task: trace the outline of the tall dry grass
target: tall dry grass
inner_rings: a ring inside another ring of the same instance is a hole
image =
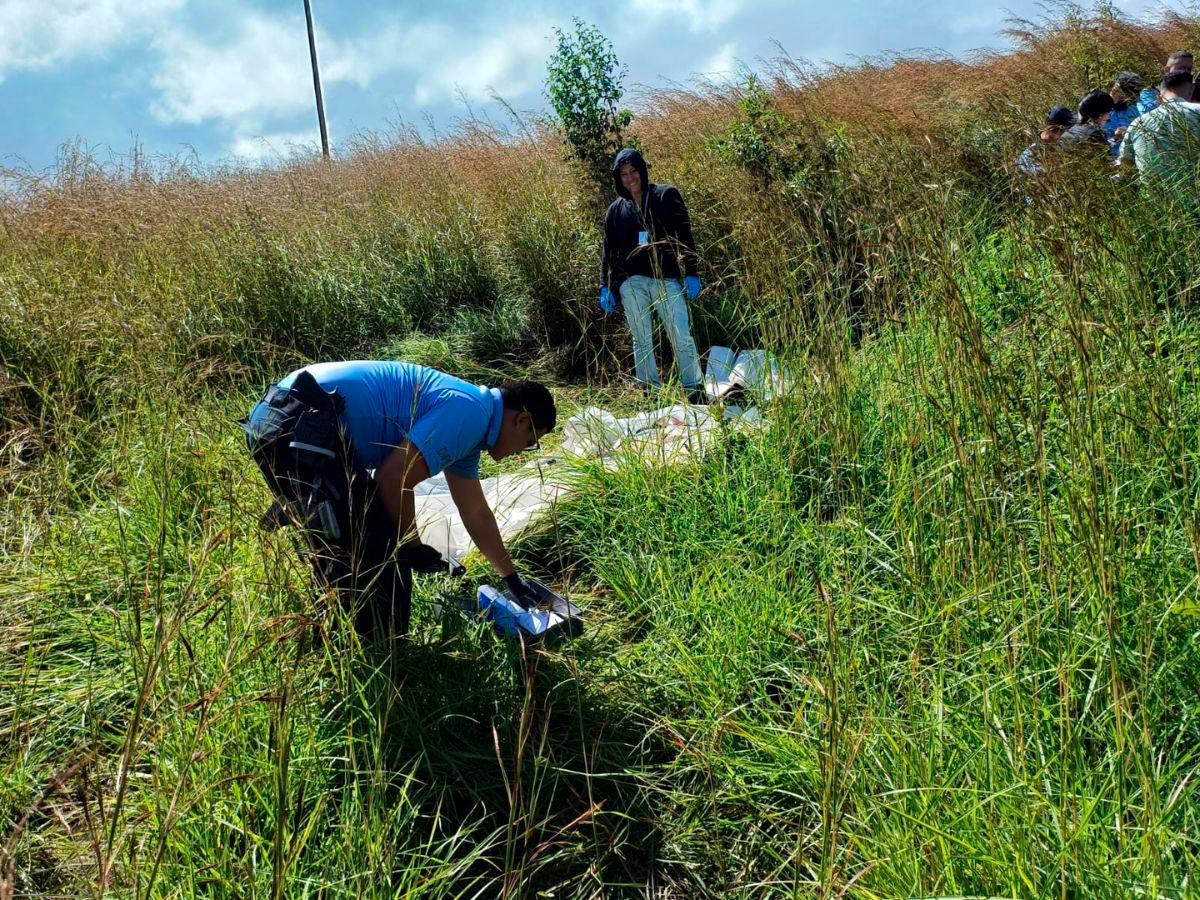
[[[530,123],[505,134],[472,122],[450,136],[426,141],[412,131],[361,140],[332,166],[301,159],[276,170],[205,169],[190,162],[153,160],[140,153],[104,167],[77,147],[66,152],[50,177],[6,172],[10,189],[0,210],[6,393],[40,421],[42,403],[31,395],[86,396],[80,367],[112,382],[125,364],[143,366],[181,354],[202,371],[238,373],[269,359],[254,375],[303,355],[352,353],[416,332],[446,331],[464,310],[463,330],[475,330],[483,308],[497,307],[499,333],[517,341],[522,357],[553,351],[560,371],[596,372],[600,341],[593,299],[598,238],[594,208],[576,173],[560,158],[555,136]],[[851,204],[891,188],[887,170],[860,158],[880,154],[894,167],[923,166],[933,182],[944,172],[973,176],[980,197],[1003,192],[1006,165],[1051,103],[1070,101],[1127,66],[1151,74],[1167,51],[1196,37],[1190,21],[1172,16],[1152,28],[1116,18],[1087,19],[1067,8],[1043,23],[1015,23],[1016,51],[960,61],[941,58],[869,60],[858,66],[819,70],[785,59],[776,62],[770,84],[779,107],[818,145],[836,131],[853,142],[854,164],[838,167],[836,178],[861,185]],[[775,221],[761,213],[779,203],[704,144],[738,115],[739,91],[724,86],[649,95],[634,132],[647,145],[656,177],[678,183],[694,207],[711,295],[756,301],[782,283],[770,266],[798,267],[778,245],[789,238],[794,203]],[[117,359],[81,350],[92,341],[130,353]]]

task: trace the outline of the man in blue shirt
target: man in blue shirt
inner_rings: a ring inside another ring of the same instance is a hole
[[[315,364],[291,373],[270,387],[244,424],[251,453],[289,518],[303,525],[314,553],[313,564],[322,579],[358,603],[356,624],[363,633],[398,624],[401,633],[407,629],[412,571],[442,571],[447,564],[436,550],[421,543],[415,528],[414,486],[442,471],[467,532],[519,601],[533,598],[515,569],[478,479],[482,451],[497,460],[537,446],[540,437],[555,428],[556,412],[552,395],[543,385],[528,381],[508,382],[495,389],[475,385],[431,368],[395,361],[347,361]]]

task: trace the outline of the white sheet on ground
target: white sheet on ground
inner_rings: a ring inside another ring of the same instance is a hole
[[[534,461],[515,472],[482,479],[481,486],[497,521],[501,534],[507,541],[553,505],[557,498],[568,492],[562,476],[555,473],[553,467],[562,464],[551,457]],[[444,475],[440,474],[418,485],[414,491],[417,524],[423,541],[445,554],[459,559],[474,547],[452,498]]]
[[[563,469],[570,457],[612,458],[618,452],[635,453],[650,462],[669,463],[700,455],[725,422],[751,428],[763,421],[758,409],[730,405],[719,411],[714,407],[681,404],[641,413],[622,419],[593,406],[571,417],[563,426],[563,451],[566,459],[545,458],[533,461],[517,471],[481,480],[481,485],[493,511],[503,539],[508,540],[553,506],[569,490]],[[439,475],[418,485],[415,491],[416,518],[422,541],[453,557],[460,558],[474,547],[449,493],[449,487],[443,475]],[[781,388],[777,366],[761,350],[745,351],[735,355],[729,348],[713,347],[709,352],[704,384],[710,399],[724,396],[737,386],[769,398]]]
[[[762,395],[764,399],[769,399],[782,390],[782,381],[777,362],[769,358],[764,350],[745,350],[736,354],[729,348],[714,345],[709,351],[707,358],[704,386],[709,399],[719,399],[737,388]]]
[[[565,423],[563,449],[567,455],[606,457],[618,451],[632,451],[653,461],[670,462],[701,453],[719,427],[719,420],[738,421],[747,425],[757,424],[762,418],[756,409],[745,410],[738,406],[729,406],[718,414],[712,407],[680,404],[640,413],[631,417],[619,419],[602,409],[590,407],[572,417]]]

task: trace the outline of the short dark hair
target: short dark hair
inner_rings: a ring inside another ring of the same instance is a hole
[[[507,381],[499,387],[505,409],[530,412],[534,427],[539,434],[545,434],[553,430],[556,424],[556,410],[553,396],[547,387],[541,383],[527,380]]]
[[[1116,104],[1108,92],[1101,90],[1094,90],[1089,92],[1081,99],[1078,110],[1081,121],[1089,122],[1113,110]]]
[[[1186,50],[1178,50],[1169,54],[1166,63],[1168,66],[1182,59],[1194,59],[1193,52]]]
[[[1160,88],[1164,90],[1168,90],[1174,93],[1181,93],[1186,88],[1193,84],[1193,76],[1191,72],[1179,70],[1164,75],[1160,83]]]

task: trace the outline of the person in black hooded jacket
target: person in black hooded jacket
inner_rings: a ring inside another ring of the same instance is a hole
[[[600,277],[600,306],[607,314],[615,311],[617,299],[621,301],[631,331],[637,380],[654,389],[662,385],[654,353],[651,313],[656,312],[667,331],[690,400],[703,401],[702,378],[695,341],[691,333],[686,299],[695,299],[701,287],[689,214],[680,193],[674,186],[649,182],[646,162],[636,149],[624,149],[617,156],[611,169],[618,197],[606,211]]]

